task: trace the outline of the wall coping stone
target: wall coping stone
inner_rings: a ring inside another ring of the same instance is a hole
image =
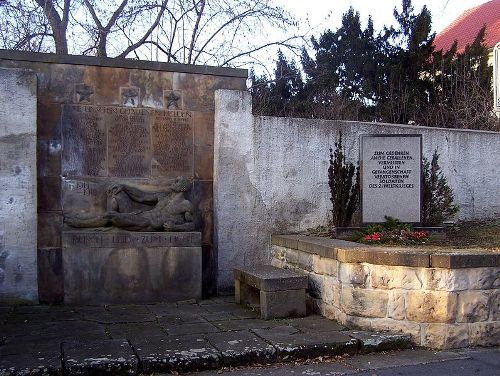
[[[40,53],[0,49],[0,60],[11,60],[59,64],[82,65],[108,67],[125,68],[151,70],[160,71],[199,74],[231,77],[248,78],[248,70],[224,67],[220,67],[173,63],[140,60],[121,58],[100,57],[76,55],[61,55],[50,53]]]
[[[436,251],[424,249],[400,248],[372,246],[338,239],[301,235],[272,235],[271,240],[272,245],[294,249],[348,263],[368,263],[378,265],[403,266],[453,269],[462,268],[495,267],[500,266],[500,252],[485,250],[454,250],[450,251],[437,249]]]

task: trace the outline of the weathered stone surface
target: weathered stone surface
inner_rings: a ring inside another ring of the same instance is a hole
[[[259,329],[253,330],[258,336],[263,338],[277,349],[278,355],[278,359],[283,360],[314,357],[329,354],[329,355],[349,353],[355,351],[358,345],[358,341],[345,334],[338,332],[314,332],[305,337],[299,330],[289,326],[282,326],[269,329]]]
[[[469,342],[470,346],[494,346],[500,344],[500,322],[496,321],[495,322],[475,323],[469,324]]]
[[[318,256],[313,257],[313,271],[316,273],[324,275],[337,276],[338,263],[337,260],[331,258]]]
[[[340,299],[341,285],[336,278],[332,277],[324,277],[323,282],[323,288],[321,298],[328,304],[332,304],[340,308]]]
[[[297,317],[306,316],[305,293],[305,289],[298,289],[296,290],[270,291],[260,291],[260,299],[261,317],[267,320],[276,318]]]
[[[61,375],[61,357],[60,346],[58,343],[52,344],[43,344],[39,343],[33,344],[24,343],[22,344],[0,346],[0,375],[4,376],[25,375]]]
[[[37,77],[32,71],[0,69],[0,188],[0,299],[22,299],[32,301],[36,301],[38,297],[37,288],[37,202],[36,159]]]
[[[461,253],[436,253],[431,255],[431,266],[439,268],[451,268],[449,269],[463,268],[490,267],[496,267],[500,266],[500,253],[485,252],[478,254],[477,252],[471,253],[459,252]]]
[[[412,342],[410,337],[406,335],[400,335],[394,334],[373,332],[359,331],[352,331],[345,332],[352,337],[358,339],[361,343],[361,352],[386,351],[408,348],[412,346]]]
[[[280,269],[267,265],[260,265],[253,267],[238,267],[234,269],[234,273],[235,279],[237,279],[244,283],[264,291],[274,291],[292,289],[305,289],[307,286],[307,276],[285,269]]]
[[[271,244],[277,246],[292,249],[298,249],[298,239],[302,237],[299,235],[279,235],[273,234],[271,238]]]
[[[298,256],[297,265],[299,268],[304,270],[310,272],[313,270],[313,257],[314,255],[303,251],[299,251]]]
[[[388,331],[397,333],[401,333],[406,335],[410,335],[412,339],[416,344],[420,344],[421,340],[421,324],[411,322],[402,320],[396,320],[389,318],[381,318],[372,320],[370,329],[377,331]]]
[[[317,315],[312,315],[302,318],[298,318],[288,319],[287,322],[292,326],[305,332],[314,331],[340,331],[346,328],[335,321],[327,319],[321,316]]]
[[[469,275],[472,271],[463,269],[461,270],[457,270],[434,268],[423,268],[419,270],[422,281],[422,287],[426,290],[435,290],[458,291],[469,289]]]
[[[390,291],[389,293],[387,317],[399,320],[404,320],[406,316],[405,296],[406,296],[405,292],[399,291]]]
[[[457,308],[457,294],[452,292],[430,291],[408,291],[406,298],[406,316],[408,320],[424,323],[450,323],[455,321]]]
[[[370,268],[370,273],[371,285],[373,288],[388,289],[395,289],[416,290],[422,287],[420,280],[415,269],[416,268],[397,267],[372,265]]]
[[[469,342],[468,328],[467,324],[430,324],[426,325],[423,325],[423,336],[422,345],[427,347],[443,349],[448,348],[459,348],[468,346]]]
[[[64,236],[63,247],[64,281],[65,302],[74,304],[91,303],[136,303],[183,300],[201,297],[201,247],[194,241],[199,240],[199,234],[193,237],[188,233],[133,233],[71,232]],[[184,246],[174,246],[179,240]],[[192,241],[192,246],[185,246]]]
[[[62,303],[64,298],[63,281],[63,277],[62,248],[39,248],[37,260],[38,264],[38,285],[39,301],[42,303]]]
[[[162,336],[158,337],[144,337],[133,342],[134,348],[138,355],[141,362],[143,372],[147,373],[158,372],[167,372],[178,371],[191,372],[196,370],[217,368],[220,364],[220,352],[211,345],[201,335],[190,335],[181,337],[174,336],[166,338]]]
[[[265,342],[253,333],[249,332],[225,332],[221,333],[208,334],[205,337],[209,343],[221,352],[221,361],[222,365],[229,366],[248,365],[256,363],[270,363],[276,361],[277,353],[275,347]]]
[[[500,267],[491,267],[489,268],[479,268],[465,269],[468,276],[469,282],[469,288],[474,290],[489,289],[493,289],[500,288]]]
[[[337,255],[337,247],[342,246],[352,246],[356,247],[358,244],[349,242],[343,240],[317,237],[302,236],[298,240],[298,249],[305,252],[318,255],[327,258],[336,259]]]
[[[63,355],[64,373],[68,375],[106,374],[113,375],[133,375],[137,373],[138,367],[138,361],[129,344],[126,340],[100,340],[102,341],[84,342],[67,342],[63,343]]]
[[[310,296],[314,298],[322,298],[322,297],[325,292],[325,278],[324,276],[313,273],[309,273],[308,278],[308,284],[307,291]]]
[[[365,286],[368,280],[370,270],[367,265],[350,263],[340,263],[339,268],[339,278],[340,282],[345,283],[350,285]]]
[[[490,320],[493,321],[500,321],[500,289],[497,289],[492,292],[490,303]]]
[[[343,286],[341,294],[341,302],[342,308],[346,314],[355,316],[368,317],[386,317],[387,311],[388,295],[388,291],[368,290],[357,288],[352,288]]]
[[[490,294],[478,291],[464,291],[458,293],[457,312],[456,322],[479,322],[488,320],[490,309]]]

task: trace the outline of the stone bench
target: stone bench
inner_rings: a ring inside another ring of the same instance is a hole
[[[260,265],[251,267],[238,267],[234,269],[235,287],[235,299],[237,304],[243,304],[256,305],[260,306],[261,317],[266,320],[275,318],[298,317],[306,315],[305,291],[307,287],[307,276],[287,269],[282,269],[269,265]]]

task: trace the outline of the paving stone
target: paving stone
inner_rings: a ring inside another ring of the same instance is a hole
[[[92,321],[104,324],[123,323],[151,322],[155,320],[155,316],[144,306],[131,306],[128,309],[123,306],[111,307],[113,306],[106,306],[106,308],[102,307],[88,307],[85,309],[81,309],[77,310],[83,315],[84,320]]]
[[[235,316],[239,318],[256,318],[259,316],[258,312],[252,310],[248,308],[243,307],[234,303],[224,303],[226,304],[209,305],[205,306],[207,310],[213,313],[230,313]]]
[[[207,321],[203,316],[195,314],[176,312],[177,313],[166,314],[162,316],[157,317],[156,320],[162,325],[176,325],[192,323],[206,323]]]
[[[221,297],[217,297],[199,301],[198,303],[201,307],[202,306],[217,304],[234,303],[234,296],[219,296]]]
[[[258,319],[241,319],[237,320],[232,320],[213,322],[211,323],[222,331],[236,331],[254,329],[270,328],[283,325],[284,324],[283,320],[277,320],[269,321]]]
[[[281,326],[269,329],[255,329],[251,331],[257,335],[273,345],[274,345],[278,352],[278,359],[285,360],[314,357],[325,355],[334,355],[348,353],[353,353],[357,351],[359,341],[341,332],[331,331],[320,332],[318,331],[310,332],[306,335],[296,328],[289,326]]]
[[[247,365],[259,363],[264,364],[270,363],[276,361],[277,357],[277,353],[275,347],[262,340],[253,333],[246,331],[240,332],[228,332],[209,334],[204,335],[208,342],[221,352],[222,358],[222,365],[227,366],[232,366]]]
[[[167,335],[167,334],[158,323],[154,322],[149,323],[138,323],[116,324],[111,324],[106,327],[106,331],[109,336],[114,339],[127,338],[125,339],[132,340],[138,338],[143,338],[143,337]]]
[[[135,351],[138,355],[141,363],[142,372],[146,373],[159,372],[186,372],[199,370],[214,369],[220,366],[221,356],[220,352],[211,345],[202,336],[190,335],[181,337],[174,336],[170,337],[148,337],[131,343]]]
[[[397,349],[403,349],[412,347],[413,344],[411,340],[410,336],[399,334],[393,334],[376,332],[358,331],[345,331],[344,333],[360,341],[360,351],[362,352],[385,351]]]
[[[149,311],[153,313],[157,317],[161,317],[175,315],[192,315],[190,316],[206,314],[210,312],[203,307],[198,305],[187,304],[185,305],[174,306],[162,305],[156,305],[148,306]]]
[[[67,342],[63,343],[63,366],[65,375],[135,375],[138,370],[138,360],[129,344],[125,339],[115,340],[109,340],[74,342]]]
[[[207,322],[202,323],[197,323],[166,326],[163,327],[169,335],[177,336],[193,334],[208,333],[212,333],[220,331],[217,327]]]
[[[335,321],[327,319],[321,316],[315,315],[306,317],[290,319],[286,320],[288,324],[296,328],[306,332],[311,331],[341,331],[347,329]]]
[[[58,322],[40,323],[42,322],[6,325],[4,326],[2,335],[6,337],[6,342],[11,343],[15,341],[20,342],[42,342],[50,340],[60,342],[68,340],[83,338],[96,339],[106,339],[105,326],[97,323],[81,321],[62,321]]]
[[[7,346],[2,346],[0,352],[0,375],[4,376],[25,375],[61,375],[61,355],[60,351],[48,351],[44,349],[40,349],[33,351],[26,351],[14,354],[4,354],[1,350]]]
[[[202,314],[201,316],[206,320],[210,322],[226,321],[231,320],[240,320],[240,318],[228,312],[220,312],[218,313],[210,313]]]

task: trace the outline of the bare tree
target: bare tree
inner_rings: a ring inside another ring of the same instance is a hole
[[[28,50],[35,51],[121,57],[184,63],[189,64],[209,64],[223,66],[237,66],[257,58],[256,53],[272,46],[282,46],[298,50],[298,41],[302,42],[302,37],[289,31],[298,25],[284,9],[274,6],[271,0],[23,0],[4,0],[0,4],[0,41],[3,48]]]

